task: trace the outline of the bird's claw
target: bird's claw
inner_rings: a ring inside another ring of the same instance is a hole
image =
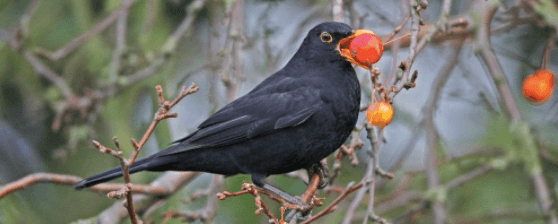
[[[320,177],[320,181],[318,187],[318,189],[322,189],[326,187],[328,185],[329,181],[329,167],[326,165],[322,164],[322,162],[317,162],[319,163],[314,164],[308,168],[307,169],[308,175],[310,179],[314,174],[318,174]]]
[[[304,211],[308,210],[310,207],[310,205],[302,200],[302,198],[298,196],[294,196],[294,201],[290,203],[297,205],[299,210]]]

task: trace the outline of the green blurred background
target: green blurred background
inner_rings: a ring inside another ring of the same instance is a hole
[[[189,133],[215,110],[226,104],[227,90],[218,74],[224,70],[219,58],[229,53],[224,50],[229,23],[227,19],[235,0],[208,0],[199,11],[194,11],[192,26],[174,42],[171,35],[189,14],[190,0],[137,0],[128,11],[125,44],[116,54],[116,21],[59,60],[50,60],[39,53],[46,51],[54,52],[97,25],[121,7],[123,1],[93,0],[59,0],[39,1],[27,23],[21,20],[34,1],[28,0],[1,0],[0,5],[0,148],[0,183],[4,184],[36,172],[51,172],[84,177],[119,165],[118,160],[98,152],[90,143],[93,139],[110,146],[114,135],[119,137],[126,157],[132,150],[127,139],[141,137],[157,108],[155,85],[163,85],[167,99],[174,97],[181,86],[196,82],[201,91],[183,100],[174,110],[180,117],[161,122],[139,157],[152,154]],[[394,99],[395,119],[385,130],[385,140],[380,149],[380,165],[386,169],[394,169],[395,179],[383,182],[376,190],[376,204],[390,202],[404,191],[419,195],[379,215],[394,221],[418,206],[421,198],[442,200],[448,212],[448,221],[454,223],[547,223],[536,199],[531,177],[533,166],[541,168],[550,190],[551,201],[556,201],[558,174],[558,93],[543,105],[531,105],[521,95],[521,81],[539,66],[544,46],[553,28],[545,25],[526,24],[494,36],[491,41],[526,122],[517,124],[504,119],[494,84],[475,55],[474,36],[467,38],[459,59],[441,94],[434,120],[440,138],[438,156],[441,183],[445,184],[483,165],[491,165],[494,169],[455,188],[428,189],[424,173],[426,132],[420,122],[424,116],[422,112],[436,77],[455,44],[451,41],[432,42],[419,54],[412,67],[420,72],[416,88],[404,90]],[[331,2],[326,0],[282,1],[245,0],[242,5],[242,65],[246,79],[240,86],[237,96],[242,95],[285,64],[294,53],[309,29],[318,23],[332,20]],[[68,223],[81,221],[94,223],[95,217],[115,202],[99,192],[75,191],[69,186],[41,183],[0,199],[0,223]],[[345,5],[345,21],[354,27],[370,29],[380,35],[389,35],[405,14],[401,1],[382,1],[346,0]],[[109,97],[97,101],[85,111],[72,111],[57,119],[66,99],[60,88],[39,74],[25,54],[33,54],[43,64],[66,81],[72,92],[79,96],[90,96],[92,92],[111,93]],[[214,176],[210,174],[202,174],[141,218],[147,222],[161,223],[168,210],[192,210],[204,208],[205,198],[189,204],[182,201],[195,190],[207,188]],[[244,195],[220,201],[214,223],[267,223],[267,216],[253,214],[256,209],[252,195]],[[348,159],[343,160],[341,173],[333,185],[344,187],[350,182],[361,180],[366,170],[365,163],[370,146],[363,132],[364,149],[358,151],[360,164],[353,167]],[[270,178],[272,183],[289,192],[300,195],[307,185],[292,177],[280,175]],[[451,15],[479,16],[473,8],[477,1],[453,1]],[[353,195],[339,204],[337,210],[316,223],[341,223]],[[442,2],[432,0],[422,16],[426,23],[435,22],[440,15]],[[427,206],[403,223],[433,223],[431,208]],[[251,182],[248,175],[225,178],[225,190],[239,191],[243,181]],[[388,49],[377,66],[387,74],[393,66],[393,53]],[[366,70],[356,69],[363,84],[363,103],[368,103],[370,96]],[[150,183],[160,173],[141,173],[131,176],[134,183]],[[157,63],[162,63],[154,71],[136,81],[129,78]],[[354,223],[360,223],[368,206],[366,198],[356,211]],[[552,4],[537,10],[549,13],[548,21],[556,20],[556,6]],[[504,8],[497,13],[495,26],[505,24],[507,15]],[[558,55],[555,50],[551,54],[550,69],[558,72]],[[319,191],[318,195],[326,197],[325,206],[339,194]],[[407,57],[408,48],[402,48],[395,59],[399,62]],[[511,11],[516,1],[503,1]],[[279,212],[277,204],[269,201],[277,216]],[[16,40],[22,47],[14,47],[9,40]],[[119,55],[119,65],[114,64],[115,55]],[[180,219],[172,219],[167,223],[180,223]],[[329,165],[333,164],[334,156],[330,156]],[[359,124],[365,118],[361,113]],[[59,121],[60,128],[53,127]]]

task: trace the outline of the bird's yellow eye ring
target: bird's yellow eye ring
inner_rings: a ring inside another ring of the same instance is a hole
[[[322,32],[320,35],[320,38],[322,42],[327,43],[331,43],[333,42],[333,38],[330,33],[326,32]]]

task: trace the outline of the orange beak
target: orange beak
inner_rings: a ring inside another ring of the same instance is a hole
[[[378,37],[372,31],[364,29],[358,29],[353,31],[353,35],[344,38],[339,41],[338,48],[340,55],[348,61],[354,64],[362,67],[366,69],[371,69],[372,65],[377,62],[383,53],[383,45]],[[353,40],[363,34],[370,34],[377,39],[374,43],[370,42],[362,43],[353,43]],[[372,54],[370,50],[374,50]]]

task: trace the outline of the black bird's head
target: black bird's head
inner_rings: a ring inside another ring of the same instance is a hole
[[[300,57],[304,58],[305,61],[328,62],[337,61],[347,61],[360,66],[367,68],[366,66],[355,62],[349,49],[349,46],[352,39],[361,34],[368,33],[374,33],[371,31],[362,29],[354,30],[347,24],[336,22],[326,22],[318,25],[311,29],[297,52],[293,58],[294,59]]]

